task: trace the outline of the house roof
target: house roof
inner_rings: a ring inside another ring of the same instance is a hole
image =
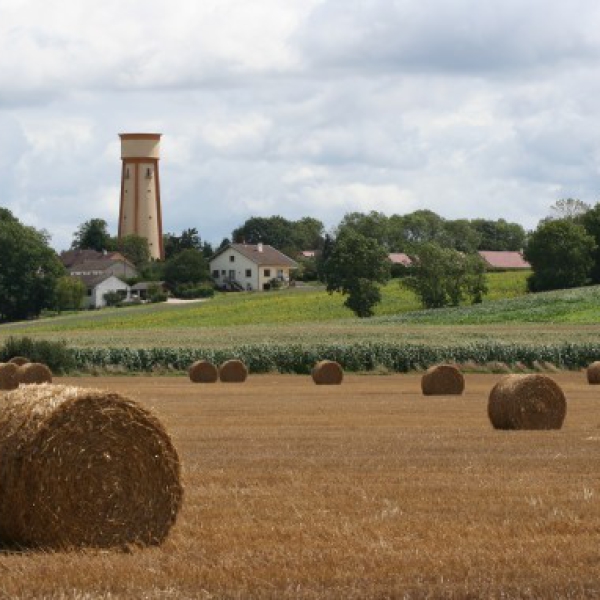
[[[284,266],[294,268],[298,266],[297,262],[287,256],[278,250],[271,246],[266,244],[250,244],[232,243],[217,252],[210,260],[212,261],[228,249],[234,249],[248,259],[260,266]],[[262,250],[258,249],[262,247]]]
[[[148,290],[150,287],[155,286],[162,287],[166,283],[163,281],[145,281],[134,284],[131,288],[133,291]]]
[[[135,266],[129,261],[119,255],[119,258],[112,258],[107,255],[99,258],[77,262],[69,266],[68,269],[70,272],[87,271],[104,271],[112,266],[116,264],[123,263],[132,270],[136,270]]]
[[[413,263],[410,258],[407,254],[403,253],[392,253],[388,254],[389,261],[394,264],[400,264],[405,266],[409,266]]]
[[[113,277],[121,282],[126,285],[125,282],[122,282],[121,279],[110,273],[106,273],[99,275],[78,275],[72,276],[82,281],[86,287],[91,288],[95,287],[109,278]]]
[[[91,249],[85,249],[81,250],[70,250],[61,252],[59,257],[61,261],[66,268],[69,268],[73,265],[86,261],[109,258],[113,260],[126,260],[122,254],[118,252],[102,252]]]
[[[532,267],[528,262],[524,260],[523,255],[517,251],[479,251],[479,254],[490,267],[501,269],[529,269]]]

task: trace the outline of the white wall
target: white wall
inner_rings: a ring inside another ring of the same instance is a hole
[[[130,287],[125,283],[116,277],[111,276],[96,286],[92,291],[91,297],[87,295],[88,301],[88,305],[97,308],[106,306],[106,302],[104,300],[104,294],[113,291],[124,291],[126,294],[125,298],[129,297],[130,291]]]
[[[252,290],[259,290],[259,285],[258,266],[253,262],[232,248],[229,248],[210,262],[210,270],[214,280],[218,285],[222,285],[230,279],[230,271],[234,271],[234,279],[247,290],[249,284]],[[218,270],[218,277],[214,277],[213,271]],[[250,276],[246,275],[249,270]],[[233,261],[230,260],[233,256]]]

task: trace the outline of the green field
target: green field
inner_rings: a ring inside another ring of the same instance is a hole
[[[490,291],[482,305],[423,311],[412,293],[400,287],[397,280],[392,281],[383,289],[383,301],[377,308],[377,316],[370,319],[359,319],[343,306],[343,296],[327,294],[322,288],[309,288],[266,293],[220,294],[210,301],[183,305],[163,304],[85,312],[0,326],[0,342],[10,336],[29,336],[37,339],[64,340],[75,347],[228,347],[241,344],[279,344],[350,343],[364,341],[441,344],[476,341],[499,341],[542,344],[566,341],[595,342],[600,334],[600,286],[532,295],[526,293],[525,283],[528,273],[492,273],[488,275]]]

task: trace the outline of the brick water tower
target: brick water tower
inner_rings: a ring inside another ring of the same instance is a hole
[[[120,133],[122,166],[120,206],[118,237],[120,238],[129,234],[136,234],[147,239],[151,258],[164,260],[164,253],[162,235],[162,224],[159,171],[159,155],[161,134],[147,133]]]

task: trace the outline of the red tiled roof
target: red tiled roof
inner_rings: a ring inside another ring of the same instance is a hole
[[[490,267],[502,269],[530,269],[531,265],[526,261],[524,259],[521,253],[517,251],[479,251],[479,254]]]
[[[404,253],[390,253],[388,256],[389,260],[394,264],[400,264],[406,266],[411,266],[412,262],[409,256]]]
[[[294,268],[298,268],[298,263],[270,245],[264,244],[250,244],[232,243],[217,252],[211,257],[211,261],[230,248],[235,250],[256,264],[262,266],[280,266]]]

